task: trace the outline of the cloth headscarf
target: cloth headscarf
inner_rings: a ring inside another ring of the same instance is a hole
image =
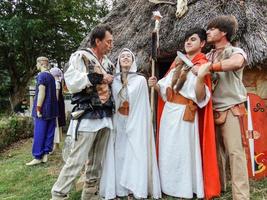
[[[132,78],[134,77],[130,75],[132,74],[128,74],[127,79],[128,80],[124,83],[122,82],[121,75],[116,76],[114,81],[116,84],[116,82],[121,84],[121,88],[117,94],[114,95],[118,95],[118,97],[120,100],[118,105],[119,107],[128,105],[129,106],[128,86],[128,85],[131,81],[131,77]],[[136,72],[137,70],[136,60],[134,55],[131,50],[127,48],[123,48],[120,52],[117,60],[116,69],[116,73],[117,73],[121,72],[120,60],[122,53],[126,51],[130,53],[132,56],[132,64],[129,70],[129,72]]]
[[[54,76],[60,77],[59,78],[60,82],[63,78],[64,79],[63,73],[58,67],[54,67],[50,69],[50,73]]]
[[[119,73],[121,71],[120,68],[120,62],[121,54],[126,51],[130,52],[132,56],[133,60],[133,62],[129,70],[129,72],[136,72],[137,70],[136,60],[135,56],[130,49],[126,48],[123,48],[120,52],[117,60],[116,69],[116,73]]]

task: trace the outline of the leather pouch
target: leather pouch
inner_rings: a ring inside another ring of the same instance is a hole
[[[228,110],[224,111],[214,111],[214,120],[216,125],[221,125],[225,123],[228,111]]]
[[[183,120],[186,121],[190,122],[194,122],[195,118],[196,110],[197,112],[197,106],[192,102],[194,101],[190,101],[189,104],[186,105],[185,111],[183,116]]]

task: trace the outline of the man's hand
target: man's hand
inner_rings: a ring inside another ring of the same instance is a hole
[[[177,56],[175,59],[175,65],[176,67],[184,64],[184,62]]]
[[[40,118],[42,117],[42,115],[40,111],[37,111],[37,117]]]
[[[148,80],[148,86],[151,87],[155,87],[157,84],[157,79],[154,75],[152,78],[151,76]]]
[[[36,109],[37,117],[40,118],[42,117],[41,110],[41,106],[36,106]]]
[[[103,83],[107,84],[111,84],[113,80],[114,76],[109,74],[104,74],[102,82]]]
[[[191,69],[192,73],[196,75],[197,77],[198,74],[199,66],[194,65]]]
[[[199,67],[198,72],[198,77],[203,79],[206,75],[210,74],[210,72],[211,62],[210,62],[203,64]]]

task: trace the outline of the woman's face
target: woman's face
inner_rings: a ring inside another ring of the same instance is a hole
[[[125,51],[121,53],[120,56],[119,63],[120,61],[121,71],[123,72],[127,72],[129,71],[131,66],[133,62],[133,58],[131,53],[129,51]]]

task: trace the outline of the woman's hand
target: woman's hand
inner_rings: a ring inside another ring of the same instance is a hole
[[[154,75],[152,78],[151,76],[148,80],[148,86],[151,87],[155,87],[157,84],[157,79]]]

